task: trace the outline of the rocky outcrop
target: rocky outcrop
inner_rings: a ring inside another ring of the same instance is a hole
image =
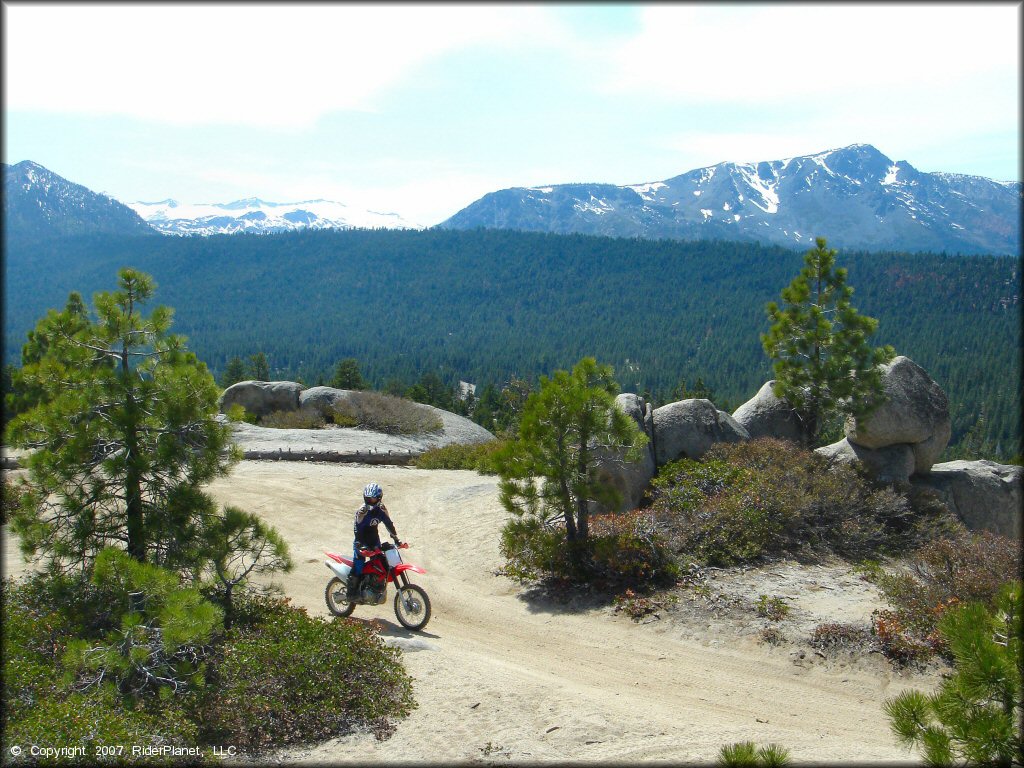
[[[700,459],[715,442],[739,442],[749,440],[751,435],[730,414],[720,411],[707,399],[688,399],[665,405],[654,410],[653,421],[655,440],[655,460],[658,466],[681,458]]]
[[[864,419],[849,419],[846,426],[846,436],[850,443],[868,449],[880,449],[898,445],[910,446],[914,456],[914,474],[927,473],[946,447],[951,435],[951,425],[948,397],[922,368],[905,356],[898,356],[888,364],[881,366],[882,380],[886,401]]]
[[[322,417],[330,416],[336,406],[351,400],[352,391],[323,386],[318,386],[302,390],[299,396],[298,405],[300,410],[314,413]]]
[[[847,438],[827,446],[815,450],[818,453],[840,463],[849,464],[859,460],[868,473],[877,480],[895,486],[906,487],[914,470],[914,453],[909,445],[894,445],[876,449],[868,449],[851,442]]]
[[[609,482],[621,494],[622,500],[616,511],[623,511],[636,508],[639,504],[655,473],[655,462],[653,444],[653,414],[651,406],[643,398],[631,393],[624,393],[617,396],[615,402],[616,406],[634,420],[642,432],[647,435],[648,441],[639,460],[630,462],[625,460],[624,451],[602,453],[598,459],[597,470],[600,477]],[[595,505],[593,512],[606,511]]]
[[[278,381],[274,382],[252,381],[243,381],[228,387],[220,398],[219,407],[221,412],[226,413],[234,404],[239,404],[247,411],[257,416],[263,416],[278,411],[293,411],[298,409],[300,394],[303,388],[300,384],[294,382]]]
[[[960,460],[933,465],[929,474],[913,478],[913,485],[930,489],[972,530],[986,530],[1019,541],[1022,531],[1022,513],[1024,468],[1012,465],[1004,465],[985,460],[969,461]]]
[[[772,437],[799,443],[802,439],[802,431],[800,422],[796,413],[788,403],[776,396],[773,390],[774,380],[764,384],[754,397],[736,409],[732,415],[736,422],[746,430],[752,439],[763,437]]]

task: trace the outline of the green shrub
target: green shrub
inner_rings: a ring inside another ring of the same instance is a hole
[[[824,457],[785,441],[763,438],[743,443],[714,445],[702,461],[682,460],[665,465],[654,482],[655,494],[654,508],[658,521],[667,531],[671,548],[705,563],[725,566],[761,559],[788,556],[807,558],[833,554],[856,560],[875,554],[899,552],[954,524],[952,514],[943,506],[924,506],[916,512],[907,499],[889,488],[875,488],[850,467],[830,464]]]
[[[36,745],[42,748],[85,747],[84,758],[30,759],[38,764],[110,762],[119,764],[137,762],[174,762],[170,756],[134,755],[129,749],[121,754],[98,755],[95,748],[108,745],[170,746],[189,747],[195,744],[196,730],[180,709],[154,699],[147,706],[129,707],[111,685],[98,685],[85,692],[72,690],[61,674],[61,659],[77,634],[92,632],[110,622],[110,613],[104,609],[111,597],[80,578],[51,578],[38,574],[20,582],[3,581],[3,727],[6,744]],[[191,765],[201,760],[194,755],[179,761]],[[27,751],[22,759],[30,762]]]
[[[32,745],[43,748],[81,747],[85,755],[77,757],[32,758],[26,749],[22,757],[24,762],[36,765],[103,764],[167,764],[194,765],[206,762],[203,750],[197,750],[197,728],[180,709],[164,708],[152,711],[143,708],[129,709],[110,685],[87,693],[62,691],[41,700],[20,718],[12,720],[5,729],[5,744]],[[97,751],[101,747],[116,747],[110,753],[104,754]],[[175,755],[169,749],[193,750]],[[144,754],[145,749],[151,749],[153,754]],[[16,759],[9,764],[19,764]]]
[[[249,412],[239,403],[234,403],[228,410],[226,415],[229,421],[234,422],[243,422],[252,424],[256,424],[259,420],[257,416]]]
[[[1019,543],[992,533],[962,531],[952,537],[939,539],[922,546],[911,554],[909,572],[881,573],[875,580],[892,609],[876,611],[873,617],[874,630],[886,655],[898,660],[909,660],[947,651],[947,645],[938,630],[940,618],[951,608],[963,603],[975,602],[992,607],[1002,587],[1020,571],[1021,557]]]
[[[234,626],[211,661],[206,695],[199,709],[205,737],[210,743],[231,743],[255,752],[275,746],[324,740],[364,727],[382,739],[393,733],[396,719],[406,716],[414,706],[411,680],[400,664],[400,651],[386,646],[374,631],[355,622],[326,620],[308,616],[305,611],[288,607],[284,601],[251,597],[238,603]]]
[[[718,764],[727,768],[752,766],[769,768],[787,766],[791,764],[788,750],[776,744],[770,744],[759,747],[751,740],[721,747],[719,754]]]
[[[646,588],[674,583],[680,574],[679,568],[660,535],[656,533],[652,516],[649,512],[635,510],[627,513],[598,515],[590,517],[590,535],[586,541],[578,543],[576,553],[571,550],[562,527],[544,526],[538,519],[525,517],[511,520],[503,527],[500,549],[506,561],[501,573],[523,582],[549,579],[590,584],[602,589]]]
[[[790,608],[781,597],[771,597],[762,593],[758,599],[755,606],[758,615],[771,621],[780,621],[790,613]]]
[[[440,431],[443,427],[441,419],[428,409],[407,399],[372,391],[352,391],[346,400],[339,401],[328,415],[332,422],[341,426],[352,426],[388,434],[421,434]]]
[[[464,444],[453,444],[429,449],[416,458],[413,463],[416,467],[424,469],[464,469],[492,475],[497,473],[493,460],[494,455],[505,446],[505,441],[496,440],[488,442],[468,445]]]
[[[292,411],[276,411],[262,417],[259,421],[259,426],[281,429],[322,429],[326,424],[325,419],[319,414],[314,411],[306,410],[296,410]]]

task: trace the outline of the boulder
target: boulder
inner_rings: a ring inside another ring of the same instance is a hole
[[[688,399],[668,404],[654,410],[653,419],[655,442],[655,462],[660,466],[680,458],[700,459],[713,444],[720,442],[739,442],[749,440],[751,435],[730,414],[720,411],[707,399]]]
[[[634,420],[639,428],[648,436],[648,442],[639,461],[627,462],[624,458],[624,452],[602,452],[597,463],[599,476],[613,485],[623,497],[617,510],[603,510],[595,504],[593,511],[624,511],[636,508],[639,504],[655,473],[655,463],[651,430],[653,419],[651,406],[640,397],[630,393],[624,393],[616,396],[615,405]]]
[[[897,486],[906,486],[914,470],[915,463],[913,448],[908,444],[887,446],[879,449],[865,448],[845,438],[830,445],[816,449],[815,452],[839,462],[847,464],[860,461],[869,475],[879,481]]]
[[[352,391],[323,386],[316,386],[302,391],[299,396],[299,409],[303,411],[312,412],[324,417],[328,416],[336,406],[350,400]]]
[[[788,403],[776,396],[773,390],[774,380],[764,384],[754,397],[742,405],[733,413],[733,417],[749,434],[752,439],[763,437],[773,437],[799,443],[802,441],[802,428],[797,414]]]
[[[235,404],[241,405],[249,412],[257,416],[264,416],[276,411],[293,411],[298,409],[300,394],[303,388],[299,383],[280,381],[273,382],[251,381],[243,381],[228,387],[222,395],[219,402],[220,411],[226,413]]]
[[[863,419],[848,419],[846,426],[846,436],[851,443],[870,449],[879,449],[894,445],[906,444],[918,446],[915,450],[915,473],[926,473],[948,444],[951,428],[948,397],[923,369],[907,357],[898,356],[891,363],[881,366],[883,387],[888,400]]]
[[[999,464],[988,460],[968,461],[959,460],[932,465],[929,475],[913,478],[913,486],[930,489],[972,530],[986,530],[1018,541],[1022,533],[1022,514],[1024,467]]]

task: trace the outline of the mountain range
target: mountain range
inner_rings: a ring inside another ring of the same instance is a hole
[[[629,238],[758,242],[801,250],[813,244],[815,237],[826,237],[832,247],[857,250],[1020,255],[1022,183],[997,181],[978,176],[920,172],[904,161],[893,161],[871,145],[859,144],[810,155],[750,164],[724,162],[659,181],[631,185],[573,184],[511,188],[489,193],[438,225],[442,229],[505,229],[563,234],[590,234]],[[7,239],[98,233],[204,235],[246,232],[266,234],[307,229],[422,229],[395,213],[380,213],[325,200],[279,203],[252,198],[226,203],[186,204],[171,200],[124,204],[67,180],[30,160],[4,167],[4,226]]]
[[[493,228],[661,239],[755,241],[793,247],[813,245],[815,237],[826,237],[833,247],[869,250],[955,252],[981,254],[1020,254],[1022,184],[960,174],[920,172],[904,161],[893,161],[871,145],[857,144],[810,155],[749,164],[724,162],[659,181],[633,185],[573,184],[512,188],[489,193],[442,223],[440,227],[456,229]]]
[[[353,208],[342,203],[320,199],[289,203],[266,202],[255,197],[224,204],[183,204],[171,199],[151,203],[137,202],[127,205],[152,227],[163,234],[191,235],[232,234],[239,232],[273,233],[306,229],[346,229],[353,228],[422,229],[420,225],[410,223],[395,213],[383,213]]]

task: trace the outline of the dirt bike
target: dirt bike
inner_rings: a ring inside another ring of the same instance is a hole
[[[343,618],[351,615],[357,605],[379,605],[385,602],[388,582],[397,584],[394,605],[396,617],[403,626],[413,631],[420,630],[427,624],[431,614],[431,606],[428,596],[422,588],[410,582],[406,572],[427,573],[424,569],[416,565],[404,563],[399,550],[408,548],[408,543],[402,543],[396,547],[384,542],[379,549],[361,549],[360,554],[366,559],[357,596],[351,602],[347,596],[346,583],[354,562],[351,558],[323,550],[329,559],[324,563],[335,575],[327,584],[325,592],[326,603],[332,614]]]

